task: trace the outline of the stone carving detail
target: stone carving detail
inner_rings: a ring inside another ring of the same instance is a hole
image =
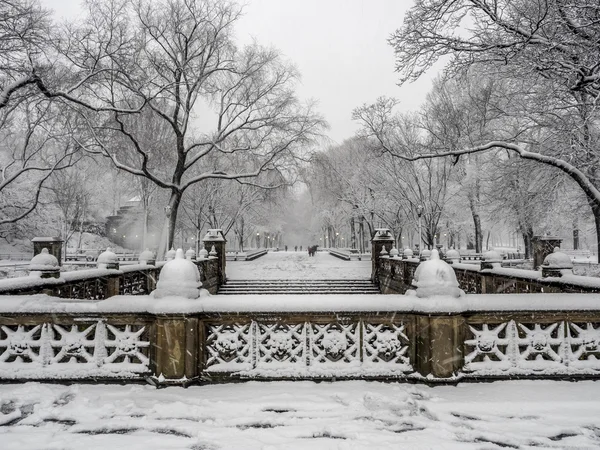
[[[569,342],[566,349],[569,353],[569,363],[571,367],[584,370],[600,370],[600,324],[596,323],[578,323],[570,322],[567,331]]]
[[[255,376],[335,376],[369,374],[398,376],[413,371],[408,353],[409,341],[403,324],[373,324],[360,322],[344,323],[335,322],[329,323],[272,323],[253,322],[244,324],[209,324],[206,329],[207,337],[207,357],[206,370],[214,372],[248,372]]]
[[[0,378],[41,378],[56,375],[65,377],[102,376],[130,377],[134,374],[149,372],[149,359],[147,353],[149,345],[144,326],[122,325],[107,325],[102,321],[66,325],[50,324],[7,326],[0,326]]]
[[[364,364],[393,366],[396,370],[400,370],[404,372],[412,370],[408,350],[409,339],[404,332],[405,328],[404,324],[399,325],[393,324],[376,324],[363,323],[363,358]]]
[[[208,324],[206,345],[208,354],[207,358],[206,367],[208,371],[228,371],[247,370],[253,367],[253,363],[252,356],[254,351],[253,348],[254,322],[243,324]]]
[[[138,364],[148,367],[149,359],[147,353],[150,343],[142,338],[145,337],[146,330],[144,326],[123,325],[118,326],[107,324],[106,329],[107,339],[105,339],[105,346],[107,350],[107,355],[104,359],[104,363],[119,364],[117,363]]]
[[[334,364],[336,365],[360,362],[359,345],[359,328],[357,323],[345,324],[332,323],[328,324],[310,324],[310,365],[321,364],[329,365]]]
[[[534,370],[543,370],[555,366],[560,366],[563,364],[562,347],[565,341],[564,334],[564,322],[559,322],[550,324],[541,324],[537,323],[526,325],[518,322],[518,334],[517,343],[518,347],[517,360],[517,366]]]
[[[257,323],[257,366],[262,366],[266,367],[276,365],[280,363],[301,365],[306,366],[306,328],[305,323],[295,324],[267,324]]]
[[[40,354],[42,325],[20,325],[16,326],[0,326],[0,363],[4,364],[13,363],[27,363],[40,364],[41,360]]]
[[[600,323],[578,323],[562,321],[551,323],[522,323],[513,320],[497,324],[469,324],[471,338],[465,340],[465,372],[478,375],[534,374],[538,373],[551,374],[574,374],[600,371]]]
[[[514,321],[491,325],[487,324],[469,325],[473,338],[465,340],[465,345],[467,349],[471,350],[465,357],[465,371],[475,371],[479,370],[484,372],[490,370],[506,369],[512,366],[509,347],[511,343],[511,336],[514,336]]]

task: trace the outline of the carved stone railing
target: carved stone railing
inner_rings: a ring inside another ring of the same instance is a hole
[[[570,275],[561,277],[552,277],[544,278],[540,271],[527,270],[499,267],[492,269],[480,269],[479,264],[456,263],[452,265],[461,289],[470,294],[529,293],[600,293],[600,278]],[[377,264],[378,278],[381,292],[385,294],[404,294],[411,286],[414,273],[420,262],[416,259],[409,259],[391,258],[386,256],[378,258]]]
[[[285,304],[264,296],[206,296],[196,300],[174,299],[157,300],[148,296],[116,296],[104,301],[70,300],[40,296],[0,297],[0,379],[26,380],[79,379],[150,379],[178,383],[255,379],[367,379],[418,380],[429,382],[520,377],[561,377],[600,378],[600,294],[499,294],[495,295],[469,295],[462,298],[370,295],[357,298],[342,296],[315,297],[288,295]]]
[[[156,265],[122,265],[119,270],[107,269],[91,269],[61,273],[59,278],[43,278],[34,275],[0,280],[0,295],[20,295],[45,294],[56,297],[95,300],[106,299],[115,295],[146,295],[153,291],[159,278],[160,269],[165,262],[160,262]],[[200,278],[204,288],[213,294],[217,292],[219,286],[218,265],[218,259],[211,257],[196,261],[200,274]]]

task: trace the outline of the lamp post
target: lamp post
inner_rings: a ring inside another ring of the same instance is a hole
[[[340,247],[339,246],[339,232],[336,232],[335,247],[336,248]]]
[[[257,249],[261,248],[260,247],[260,234],[258,231],[256,235],[257,236],[256,241]]]
[[[168,206],[165,206],[165,213],[167,220],[167,233],[166,244],[166,248],[165,255],[169,250],[171,245],[170,240],[170,223],[171,209],[170,205],[166,205]]]
[[[418,229],[419,227],[418,235],[418,239],[419,253],[421,253],[422,230],[422,219],[423,209],[424,209],[422,205],[418,205],[417,207],[418,223]]]

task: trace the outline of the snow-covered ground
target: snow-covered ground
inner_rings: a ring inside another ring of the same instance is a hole
[[[369,279],[371,274],[371,259],[364,259],[360,261],[346,261],[335,257],[325,252],[317,252],[316,256],[310,258],[307,251],[298,252],[288,251],[272,252],[253,261],[228,261],[226,267],[227,277],[232,280],[241,279],[258,279],[262,280],[273,279]]]
[[[147,385],[120,386],[114,385],[78,385],[68,386],[32,383],[0,386],[0,447],[4,450],[77,449],[126,449],[130,450],[173,449],[482,449],[508,448],[531,449],[585,449],[600,448],[600,382],[509,381],[480,384],[429,387],[417,385],[358,381],[337,382],[257,382],[184,388],[174,387],[159,390]]]

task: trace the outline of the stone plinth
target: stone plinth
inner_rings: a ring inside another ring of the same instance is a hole
[[[46,248],[49,254],[53,255],[58,261],[59,265],[62,265],[62,246],[64,241],[57,237],[36,237],[31,240],[33,244],[34,248],[34,257],[42,252],[42,249]]]
[[[543,263],[546,257],[554,252],[554,249],[558,247],[559,248],[562,241],[563,240],[557,237],[547,236],[534,236],[532,240],[533,249],[534,267],[535,270],[538,270]]]
[[[217,253],[217,258],[219,258],[219,285],[224,284],[226,280],[226,244],[227,242],[221,229],[209,229],[203,239],[204,248],[210,253],[213,248],[213,246]]]
[[[372,272],[371,279],[373,283],[378,284],[378,276],[377,272],[378,268],[378,259],[381,255],[383,250],[385,249],[385,254],[389,252],[393,247],[395,240],[390,230],[385,228],[376,229],[376,233],[371,241],[372,245],[371,259],[372,261]]]

